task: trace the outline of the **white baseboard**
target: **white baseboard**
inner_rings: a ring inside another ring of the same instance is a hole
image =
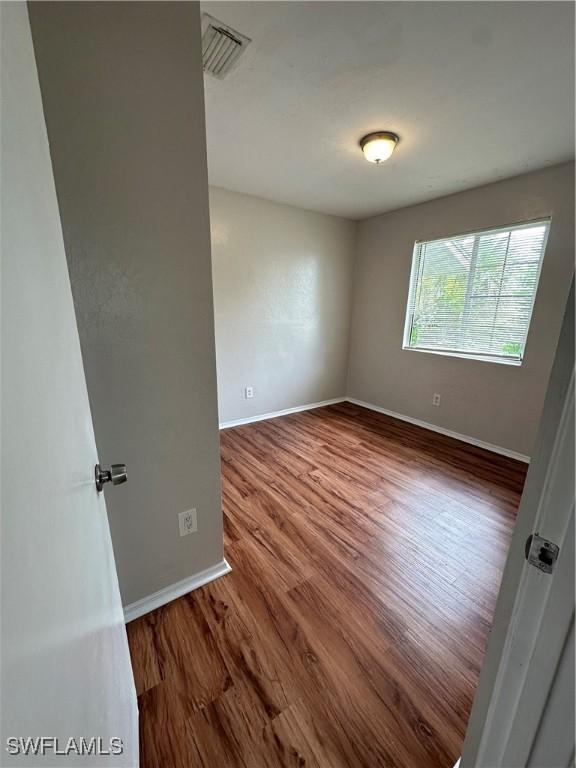
[[[255,422],[274,418],[290,414],[317,408],[334,404],[346,401],[347,397],[342,397],[290,408],[234,420],[220,423],[218,428],[223,429],[243,425]]]
[[[353,398],[348,397],[347,400],[354,404],[410,423],[421,427],[453,438],[501,455],[526,463],[530,463],[530,457],[516,452],[506,448],[482,441],[478,439],[449,430],[427,422],[417,419]]]
[[[223,558],[222,561],[192,576],[180,581],[126,606],[124,610],[125,624],[196,589],[205,585],[230,572],[232,567]]]

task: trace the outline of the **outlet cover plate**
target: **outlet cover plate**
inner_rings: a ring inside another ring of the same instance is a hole
[[[193,509],[182,512],[178,514],[180,536],[182,537],[197,531],[197,511],[194,507]]]

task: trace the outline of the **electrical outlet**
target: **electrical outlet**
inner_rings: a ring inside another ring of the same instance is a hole
[[[190,510],[182,512],[178,514],[180,536],[182,537],[197,531],[197,511],[195,508]]]
[[[245,388],[245,399],[252,399],[254,396],[254,391],[252,386],[248,386],[246,387]]]
[[[440,404],[441,399],[441,395],[437,393],[434,393],[433,395],[432,402],[433,406],[439,406]]]

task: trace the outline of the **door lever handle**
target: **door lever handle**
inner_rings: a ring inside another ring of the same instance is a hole
[[[95,483],[98,492],[102,492],[104,483],[110,482],[114,485],[118,485],[127,481],[127,470],[125,464],[112,464],[109,470],[102,469],[100,465],[96,463],[95,470]]]

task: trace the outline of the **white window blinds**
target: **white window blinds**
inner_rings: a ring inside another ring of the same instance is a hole
[[[473,233],[415,244],[405,329],[404,348],[493,359],[520,365],[522,360],[550,222],[543,220],[525,224]]]

